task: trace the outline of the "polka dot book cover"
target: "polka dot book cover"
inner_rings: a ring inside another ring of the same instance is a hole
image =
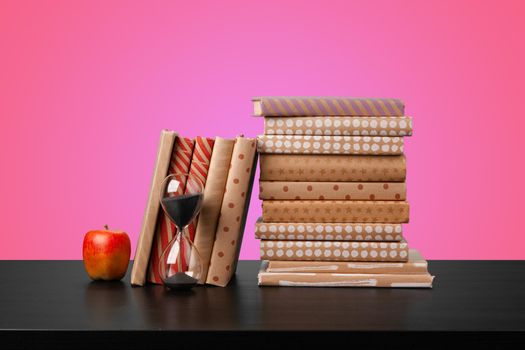
[[[0,245],[0,341],[3,348],[29,348],[56,341],[54,348],[122,348],[217,347],[252,349],[259,347],[326,347],[329,342],[369,348],[443,348],[451,345],[498,349],[518,339],[525,349],[525,233],[521,221],[525,204],[525,122],[525,0],[193,0],[0,0],[0,135],[2,227]]]

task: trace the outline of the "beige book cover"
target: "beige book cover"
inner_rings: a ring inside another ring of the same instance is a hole
[[[265,240],[318,240],[322,241],[326,240],[345,241],[400,241],[403,239],[402,232],[402,224],[366,223],[269,223],[264,223],[260,217],[255,224],[255,238]]]
[[[156,161],[151,183],[148,199],[143,219],[140,233],[136,249],[134,261],[131,273],[131,284],[142,286],[145,282],[152,243],[155,232],[157,220],[160,208],[159,197],[161,184],[167,174],[173,147],[177,135],[174,131],[166,130],[162,130],[161,132]]]
[[[218,220],[223,199],[226,182],[231,161],[232,153],[235,142],[235,139],[226,139],[217,137],[213,148],[206,185],[204,190],[202,207],[199,215],[197,227],[195,235],[194,244],[199,253],[200,261],[196,254],[191,254],[189,269],[191,271],[196,269],[196,265],[200,263],[202,271],[199,281],[200,284],[205,283],[209,264],[212,252]]]
[[[260,181],[306,181],[321,182],[325,181],[348,182],[354,181],[361,182],[401,182],[405,181],[406,173],[406,161],[404,155],[396,156],[330,155],[303,155],[291,154],[287,155],[277,154],[260,154]]]
[[[226,286],[230,280],[235,271],[240,249],[251,192],[256,158],[256,140],[251,138],[237,137],[233,149],[231,160],[231,165],[229,170],[218,222],[207,276],[206,283],[221,286]]]

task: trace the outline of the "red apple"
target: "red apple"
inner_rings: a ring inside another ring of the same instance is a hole
[[[85,235],[83,243],[83,259],[85,268],[90,278],[94,280],[120,280],[125,276],[130,259],[131,249],[130,239],[126,233],[121,231],[110,231],[106,224],[105,230],[96,230],[90,231]]]

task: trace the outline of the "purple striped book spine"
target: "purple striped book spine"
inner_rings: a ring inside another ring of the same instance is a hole
[[[253,99],[254,105],[254,114],[257,116],[404,116],[404,104],[400,99],[382,98],[356,98],[334,97],[258,97]]]

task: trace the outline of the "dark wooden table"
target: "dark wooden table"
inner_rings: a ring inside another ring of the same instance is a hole
[[[289,347],[300,348],[317,347],[337,342],[366,348],[384,344],[391,348],[435,348],[458,343],[481,346],[507,345],[525,340],[525,261],[431,261],[429,269],[436,277],[433,289],[300,288],[258,287],[256,277],[259,261],[240,261],[235,280],[226,288],[200,287],[191,292],[181,293],[169,292],[160,286],[130,287],[128,278],[122,282],[90,282],[80,261],[0,261],[0,349],[51,344],[56,348],[73,346],[87,348],[122,345],[134,348],[194,348],[198,345],[226,345],[228,349],[244,347],[267,349]]]

